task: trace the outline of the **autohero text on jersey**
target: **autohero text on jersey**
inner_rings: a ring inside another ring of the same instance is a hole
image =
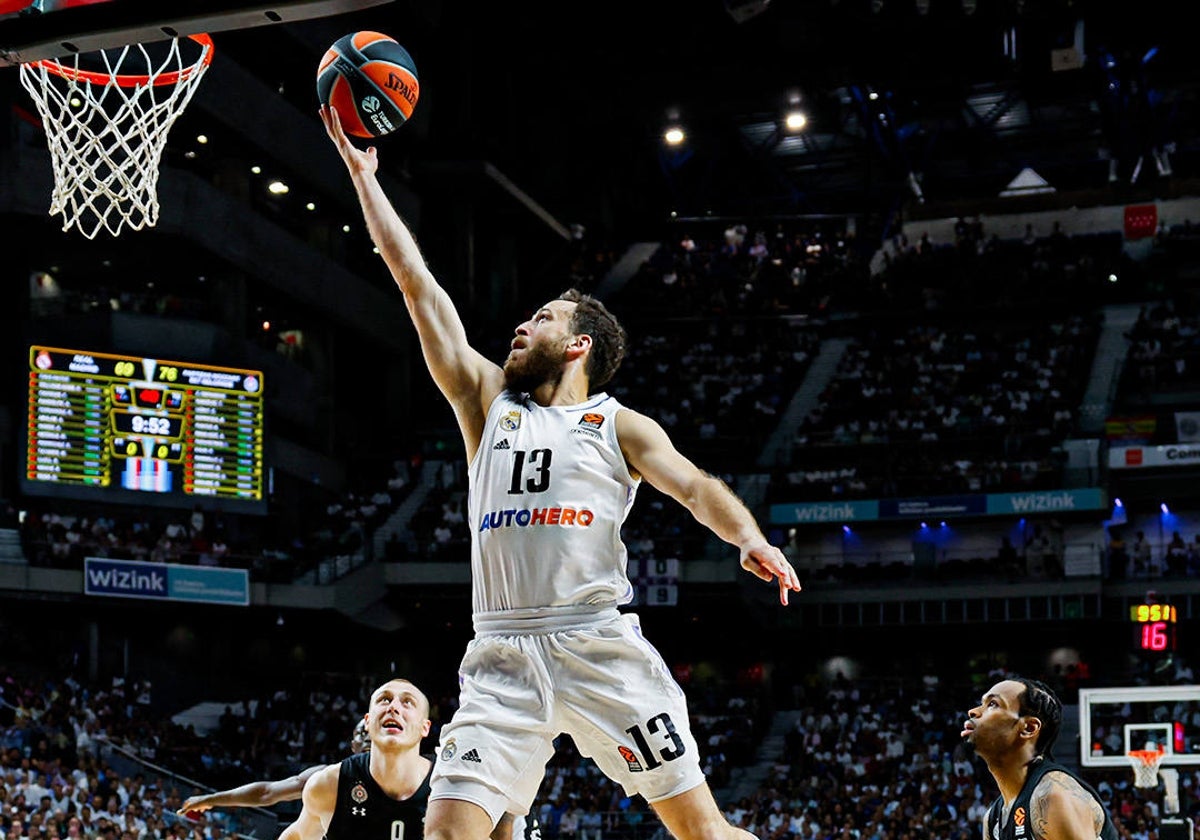
[[[482,516],[479,531],[516,527],[547,526],[569,526],[589,527],[595,519],[594,514],[586,508],[560,507],[547,507],[543,508],[495,510]]]

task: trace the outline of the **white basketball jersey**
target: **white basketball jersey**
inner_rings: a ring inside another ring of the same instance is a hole
[[[606,603],[627,604],[633,597],[626,569],[627,553],[619,532],[633,502],[639,481],[632,478],[616,439],[615,418],[622,405],[602,392],[577,405],[543,407],[528,398],[505,391],[490,406],[478,451],[469,468],[469,524],[475,531],[472,543],[473,609],[475,613]]]

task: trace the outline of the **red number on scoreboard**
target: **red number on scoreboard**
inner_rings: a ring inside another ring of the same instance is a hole
[[[1145,650],[1161,651],[1166,649],[1168,645],[1167,623],[1162,621],[1143,624],[1141,638],[1141,647]]]

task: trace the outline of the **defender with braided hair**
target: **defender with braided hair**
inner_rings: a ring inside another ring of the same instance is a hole
[[[999,788],[1000,796],[984,815],[983,840],[1119,840],[1111,816],[1095,789],[1053,759],[1052,750],[1062,725],[1062,704],[1053,691],[1041,681],[1015,676],[995,684],[968,714],[961,735],[986,763]]]

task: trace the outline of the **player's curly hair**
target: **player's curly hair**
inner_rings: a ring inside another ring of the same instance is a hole
[[[569,326],[574,335],[589,335],[592,339],[592,347],[589,354],[586,369],[590,389],[595,391],[610,381],[624,358],[627,345],[627,334],[616,318],[601,301],[572,287],[561,294],[558,299],[577,303]]]
[[[1025,687],[1020,699],[1019,714],[1038,718],[1042,725],[1035,747],[1037,754],[1047,759],[1052,759],[1052,748],[1058,736],[1062,722],[1062,703],[1049,686],[1039,680],[1020,677],[1010,677]]]

